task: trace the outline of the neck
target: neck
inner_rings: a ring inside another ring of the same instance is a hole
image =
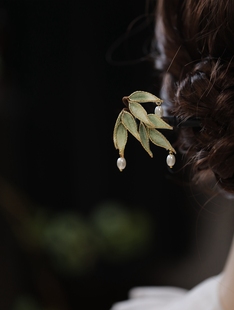
[[[220,300],[224,310],[233,310],[234,308],[234,238],[233,240],[226,264],[224,268],[222,280],[221,280],[219,292],[220,292]]]

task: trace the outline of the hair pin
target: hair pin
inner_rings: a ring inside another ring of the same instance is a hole
[[[120,112],[115,123],[113,135],[113,140],[115,148],[119,151],[119,157],[117,160],[117,166],[121,172],[126,166],[126,160],[124,156],[124,152],[128,137],[128,133],[130,133],[138,140],[149,155],[153,158],[153,154],[150,148],[150,142],[169,151],[169,153],[166,159],[167,164],[171,169],[175,163],[175,156],[176,152],[170,143],[162,133],[157,129],[167,129],[172,131],[173,127],[163,119],[163,109],[161,105],[164,101],[149,92],[143,91],[136,91],[131,94],[122,98],[122,100],[126,107]],[[154,113],[148,113],[142,105],[145,103],[155,103],[156,105]],[[173,118],[169,118],[168,121],[173,122],[177,121]]]
[[[181,120],[181,119],[175,116],[164,116],[163,119],[164,120],[170,125],[175,128],[195,127],[202,127],[201,120],[200,118],[190,118],[185,120]]]

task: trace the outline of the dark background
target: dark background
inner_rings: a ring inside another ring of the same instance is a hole
[[[160,86],[159,77],[148,57],[153,36],[153,15],[155,1],[88,1],[84,3],[77,1],[45,0],[0,1],[0,50],[1,54],[0,107],[0,204],[1,208],[0,309],[8,310],[38,310],[109,309],[114,302],[125,299],[130,288],[139,285],[176,285],[189,288],[203,279],[220,271],[224,262],[233,231],[233,212],[229,200],[225,201],[225,207],[220,209],[219,197],[204,205],[209,197],[188,185],[185,173],[177,173],[181,166],[179,153],[173,172],[168,170],[165,161],[167,153],[162,149],[152,147],[154,159],[150,158],[135,139],[130,136],[126,149],[127,167],[121,174],[116,166],[118,154],[113,145],[112,136],[115,121],[123,106],[121,98],[137,90],[145,90],[157,94]],[[173,132],[168,138],[175,140]]]

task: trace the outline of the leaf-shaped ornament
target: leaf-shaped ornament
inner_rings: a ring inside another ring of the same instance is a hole
[[[135,119],[132,115],[132,114],[127,111],[123,111],[122,116],[121,114],[121,119],[122,123],[129,132],[138,140],[140,140],[140,137],[138,131],[138,127]]]
[[[144,123],[148,126],[154,128],[154,125],[150,120],[146,111],[139,103],[132,101],[130,101],[129,104],[129,109],[132,114],[138,119]]]
[[[156,145],[166,149],[166,150],[170,150],[171,152],[176,153],[175,149],[174,149],[170,143],[163,134],[162,134],[157,130],[152,128],[148,128],[149,137],[153,144],[154,143]]]
[[[147,152],[150,156],[151,157],[153,157],[153,155],[150,149],[149,139],[148,132],[144,124],[141,122],[139,126],[139,134],[141,139],[141,143],[143,147]]]
[[[141,103],[152,102],[162,103],[162,100],[154,95],[148,92],[144,91],[136,91],[129,95],[128,98],[131,101],[136,101]]]
[[[127,141],[128,136],[127,131],[127,130],[122,123],[118,123],[120,124],[117,126],[115,138],[117,149],[119,149],[119,153],[121,157],[124,157],[124,151]]]
[[[162,129],[168,129],[172,130],[174,128],[171,126],[162,119],[162,118],[155,114],[148,114],[148,116],[150,120],[154,125],[155,128]]]
[[[113,135],[113,142],[116,149],[118,149],[116,138],[116,132],[118,127],[121,122],[121,118],[123,111],[123,109],[119,114],[117,118],[114,126]]]

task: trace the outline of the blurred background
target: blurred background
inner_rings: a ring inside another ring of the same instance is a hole
[[[108,310],[114,302],[128,298],[128,290],[134,286],[175,285],[190,288],[205,278],[221,271],[233,234],[234,213],[231,200],[217,196],[211,199],[208,194],[188,185],[186,172],[180,172],[182,159],[178,153],[174,170],[170,172],[165,163],[166,150],[151,146],[155,159],[150,158],[134,138],[130,136],[126,149],[127,168],[121,173],[115,164],[118,156],[112,141],[114,123],[123,106],[121,98],[137,90],[147,90],[157,95],[160,86],[159,77],[148,57],[153,36],[155,1],[140,1],[108,0],[86,2],[58,0],[9,0],[0,2],[0,212],[0,310],[50,310],[97,309]],[[170,132],[169,138],[172,143],[175,135]]]

